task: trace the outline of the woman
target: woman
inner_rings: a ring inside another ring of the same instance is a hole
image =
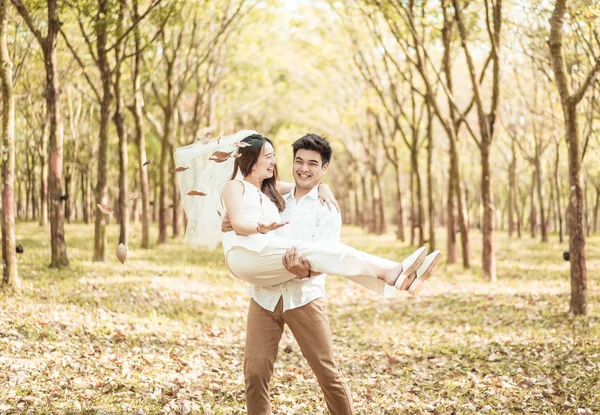
[[[233,275],[257,286],[275,285],[297,277],[284,268],[282,258],[288,248],[295,246],[311,265],[311,271],[338,275],[343,277],[366,276],[380,279],[390,285],[415,295],[421,290],[423,282],[433,273],[440,259],[440,251],[427,255],[424,246],[400,263],[380,258],[354,249],[341,243],[324,245],[279,237],[273,232],[286,224],[281,221],[279,213],[285,207],[281,193],[290,190],[290,186],[277,181],[276,157],[271,141],[253,131],[243,131],[225,138],[205,149],[213,152],[211,157],[213,164],[197,163],[189,174],[191,178],[180,177],[180,187],[186,211],[190,219],[186,233],[186,241],[214,248],[215,231],[209,215],[214,209],[220,219],[226,211],[234,231],[222,234],[223,248],[227,264]],[[176,152],[176,161],[179,167],[191,158],[188,153],[194,153],[189,146]],[[191,203],[187,191],[191,182],[195,183],[194,189],[202,195]],[[226,178],[227,167],[232,168]],[[229,166],[217,167],[227,162]],[[205,193],[199,189],[210,189]],[[194,159],[200,157],[201,150]]]

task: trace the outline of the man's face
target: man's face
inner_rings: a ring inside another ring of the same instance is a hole
[[[322,165],[322,159],[320,153],[312,150],[303,149],[299,149],[296,154],[293,166],[293,173],[297,189],[298,188],[311,189],[318,184],[326,173],[329,164]]]

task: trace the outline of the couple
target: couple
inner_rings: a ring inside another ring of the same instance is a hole
[[[440,255],[437,251],[425,258],[425,248],[421,248],[400,263],[369,255],[339,243],[341,220],[339,213],[321,205],[320,196],[330,202],[333,196],[326,185],[318,185],[325,174],[331,157],[331,148],[325,139],[311,133],[293,143],[294,155],[293,170],[295,185],[278,182],[274,150],[271,141],[251,131],[242,131],[237,134],[207,143],[197,143],[177,150],[175,157],[178,166],[191,167],[179,176],[184,207],[188,216],[187,242],[213,249],[222,240],[228,267],[234,275],[251,283],[244,367],[248,414],[270,414],[268,382],[271,377],[284,324],[288,324],[309,364],[315,372],[331,414],[353,414],[350,394],[334,363],[330,333],[324,302],[324,272],[340,275],[386,296],[396,289],[407,290],[415,296],[439,262]],[[228,215],[223,225],[229,232],[221,233],[221,219]],[[191,190],[200,198],[186,195]]]

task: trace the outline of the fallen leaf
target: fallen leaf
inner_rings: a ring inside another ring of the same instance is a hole
[[[189,196],[207,196],[207,194],[205,193],[194,190],[187,192],[188,197]]]
[[[101,212],[105,213],[106,214],[111,214],[113,213],[113,209],[103,204],[97,204],[97,205]]]
[[[146,161],[145,161],[142,166],[145,166],[153,162],[154,160],[155,159],[150,159]]]
[[[121,243],[117,246],[116,251],[116,255],[119,260],[123,265],[127,257],[128,251],[127,247],[122,243]]]
[[[169,170],[171,172],[176,173],[185,171],[189,169],[189,167],[177,167],[177,168]]]

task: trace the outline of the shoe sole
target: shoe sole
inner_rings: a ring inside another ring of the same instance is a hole
[[[434,259],[432,263],[430,264],[426,270],[419,278],[414,280],[413,283],[409,286],[408,291],[412,296],[417,296],[424,286],[424,282],[431,276],[436,269],[438,265],[441,258],[441,254],[438,254]]]

